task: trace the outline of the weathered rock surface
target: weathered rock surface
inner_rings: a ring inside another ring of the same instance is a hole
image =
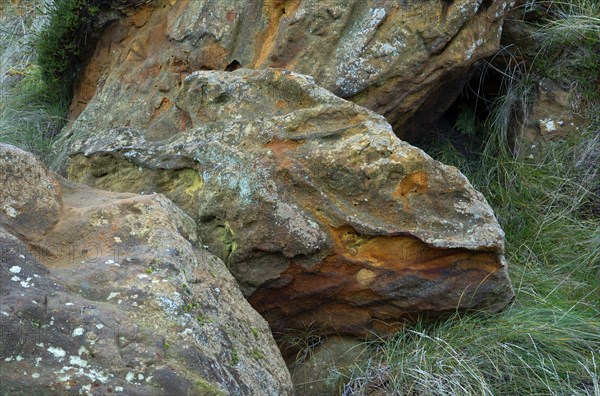
[[[543,155],[549,143],[576,135],[585,129],[585,121],[576,111],[576,101],[570,91],[559,86],[555,81],[545,78],[538,81],[537,87],[525,114],[518,114],[516,118],[512,120],[510,127],[511,136],[516,153],[523,157],[527,156],[532,157]]]
[[[199,71],[186,78],[171,104],[155,111],[144,112],[145,102],[113,101],[119,86],[105,86],[79,117],[62,144],[71,157],[68,174],[71,179],[104,189],[165,194],[197,221],[200,236],[212,252],[224,260],[255,308],[279,331],[314,324],[328,331],[358,334],[389,330],[388,326],[413,313],[437,313],[469,308],[501,309],[513,296],[503,257],[503,233],[485,200],[456,168],[436,162],[420,150],[398,140],[384,118],[316,86],[311,78],[279,69],[256,71],[242,69],[232,72]]]
[[[407,132],[418,133],[424,122],[432,122],[448,108],[461,91],[473,65],[497,51],[504,14],[509,0],[405,1],[383,0],[170,0],[157,9],[150,6],[131,10],[128,17],[110,26],[102,37],[77,89],[73,108],[75,116],[95,94],[107,89],[115,89],[115,81],[120,82],[116,101],[137,100],[145,102],[146,110],[163,109],[174,101],[178,84],[193,71],[206,69],[231,70],[240,66],[248,68],[278,67],[313,76],[317,83],[341,97],[347,98],[385,116],[401,137]]]
[[[116,394],[137,395],[272,395],[291,394],[292,387],[289,373],[264,319],[247,303],[221,260],[193,244],[198,241],[194,221],[162,195],[141,196],[100,191],[54,178],[32,155],[0,143],[0,168],[11,176],[3,180],[0,203],[13,209],[0,225],[0,393],[14,395]],[[32,180],[33,175],[39,175],[39,185],[24,186],[23,182]],[[53,226],[48,227],[49,209],[53,211]],[[38,230],[34,224],[36,217],[40,221]]]

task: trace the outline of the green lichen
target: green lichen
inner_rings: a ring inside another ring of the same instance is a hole
[[[200,395],[215,396],[220,396],[227,394],[216,385],[203,379],[197,379],[196,384],[196,394]]]
[[[227,221],[225,224],[218,226],[215,230],[215,234],[220,243],[223,248],[222,250],[223,254],[222,257],[227,264],[231,256],[237,249],[237,243],[235,239],[235,234]]]
[[[232,366],[236,365],[239,361],[239,356],[237,351],[235,347],[232,346],[232,355],[230,363],[230,366]]]
[[[258,360],[264,359],[265,357],[264,353],[256,349],[253,349],[252,352],[254,358]]]
[[[204,181],[203,180],[198,173],[198,172],[192,169],[185,169],[178,174],[178,181],[174,181],[181,186],[186,186],[185,191],[186,194],[191,197],[195,197],[198,191],[202,189],[204,185]]]

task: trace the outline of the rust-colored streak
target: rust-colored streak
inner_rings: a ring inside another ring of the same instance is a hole
[[[295,150],[302,143],[295,141],[283,139],[275,137],[265,146],[272,151],[275,155],[278,158],[282,157],[286,152]]]
[[[292,263],[281,276],[290,281],[276,284],[285,286],[263,286],[250,297],[251,303],[271,324],[275,331],[281,331],[287,328],[301,328],[312,323],[327,331],[365,335],[370,331],[386,328],[397,329],[396,323],[414,312],[439,311],[440,307],[432,305],[431,301],[443,301],[441,310],[450,311],[470,303],[476,297],[479,286],[495,279],[491,274],[498,270],[501,265],[495,253],[471,251],[466,249],[442,249],[434,248],[411,236],[361,236],[352,227],[329,228],[334,242],[334,251],[318,265],[308,270],[302,266]],[[448,296],[448,287],[460,292]],[[463,301],[459,296],[464,292]]]
[[[266,62],[276,44],[276,40],[282,18],[283,18],[294,13],[300,4],[300,0],[263,0],[262,11],[267,16],[267,27],[257,35],[257,45],[258,45],[254,62],[254,67],[263,66]]]
[[[185,131],[193,127],[193,123],[191,117],[188,112],[180,110],[178,112],[178,122],[179,128],[181,132]]]
[[[164,97],[163,97],[158,107],[155,108],[155,115],[157,115],[161,114],[166,111],[171,107],[171,102],[168,98]]]

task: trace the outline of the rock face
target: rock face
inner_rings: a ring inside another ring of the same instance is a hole
[[[520,114],[521,119],[512,120],[510,127],[515,149],[518,155],[533,157],[542,155],[550,142],[564,139],[582,132],[585,128],[585,120],[574,110],[577,104],[569,91],[561,87],[554,81],[545,78],[538,81],[537,89],[525,114]]]
[[[32,155],[0,143],[0,167],[10,178],[3,180],[0,203],[8,214],[0,219],[0,393],[15,395],[115,394],[138,395],[284,395],[293,393],[290,377],[265,320],[245,301],[234,280],[219,259],[193,245],[198,242],[194,221],[163,196],[109,193],[74,184],[51,175]],[[37,185],[23,186],[34,177],[38,177]],[[39,229],[33,224],[38,218]]]
[[[269,321],[275,331],[315,324],[328,331],[365,335],[371,331],[386,331],[402,318],[415,313],[437,313],[469,308],[501,309],[513,296],[503,257],[503,233],[487,203],[458,170],[433,160],[420,150],[398,140],[384,118],[316,86],[311,78],[279,69],[255,71],[243,69],[232,72],[199,71],[185,78],[173,101],[147,114],[144,102],[113,101],[124,93],[119,85],[106,85],[80,116],[62,143],[65,151],[71,155],[68,178],[103,189],[165,194],[197,222],[200,236],[212,252],[224,260],[255,308]]]
[[[114,80],[120,80],[123,98],[146,101],[146,112],[164,108],[174,101],[178,83],[195,70],[233,70],[239,67],[254,68],[277,67],[313,76],[319,84],[338,96],[349,99],[386,117],[400,136],[418,133],[424,122],[432,122],[448,108],[462,89],[474,64],[498,51],[503,15],[509,6],[506,0],[459,0],[453,1],[425,0],[413,1],[379,0],[168,0],[159,8],[145,7],[131,10],[128,17],[110,26],[102,37],[77,89],[73,108],[75,116],[95,94],[114,86]]]

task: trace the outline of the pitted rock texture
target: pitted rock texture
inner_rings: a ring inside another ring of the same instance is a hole
[[[53,227],[30,235],[31,221],[21,224],[0,224],[0,393],[14,395],[118,394],[131,395],[292,395],[291,379],[267,323],[247,302],[221,260],[199,247],[194,221],[162,195],[140,195],[110,193],[75,184],[48,173],[40,162],[13,147],[1,145],[0,157],[15,160],[4,166],[16,180],[29,180],[31,171],[37,167],[50,185],[59,185],[63,196],[55,195],[54,205],[24,191],[21,184],[10,180],[2,186],[5,196],[22,195],[30,220],[39,216],[43,228],[48,207],[61,207]]]
[[[458,170],[433,160],[422,151],[399,140],[383,117],[334,95],[314,84],[312,78],[280,69],[251,70],[242,69],[232,72],[198,71],[186,78],[170,106],[161,112],[143,113],[143,102],[113,102],[114,91],[106,89],[91,102],[73,125],[72,134],[63,140],[65,151],[71,154],[68,178],[103,189],[165,194],[197,222],[199,235],[212,252],[224,260],[255,308],[269,321],[275,331],[314,324],[327,331],[365,335],[371,331],[386,332],[396,321],[415,313],[439,313],[470,308],[501,309],[513,296],[503,257],[503,233],[487,203]]]
[[[509,7],[508,0],[408,0],[168,0],[157,7],[147,6],[128,10],[129,16],[107,28],[86,68],[75,94],[73,116],[77,114],[95,95],[118,84],[128,93],[115,97],[115,101],[123,101],[133,97],[144,102],[148,112],[158,108],[163,109],[175,100],[178,84],[194,70],[232,70],[241,67],[257,69],[267,67],[284,68],[314,77],[317,83],[341,97],[349,99],[386,117],[400,137],[422,133],[422,124],[435,121],[453,102],[468,80],[472,68],[478,61],[494,54],[498,50],[504,14]]]
[[[0,221],[6,228],[15,232],[25,234],[31,237],[44,233],[55,224],[62,209],[61,189],[59,184],[45,166],[41,166],[35,155],[0,142]]]

